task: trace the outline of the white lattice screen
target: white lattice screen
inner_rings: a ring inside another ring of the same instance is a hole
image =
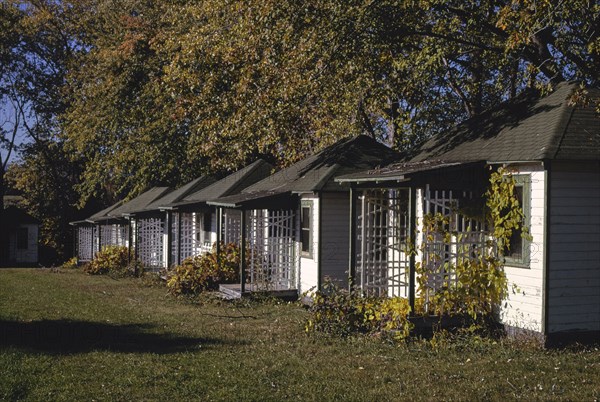
[[[424,194],[425,213],[433,215],[440,214],[446,218],[449,223],[446,229],[452,233],[449,239],[437,231],[424,228],[423,234],[422,261],[424,269],[428,276],[427,281],[427,288],[425,292],[425,302],[427,303],[431,294],[444,287],[455,287],[458,280],[455,269],[456,265],[468,260],[484,256],[495,255],[496,249],[490,246],[490,233],[481,219],[475,219],[466,217],[459,212],[459,200],[467,200],[473,197],[470,192],[456,192],[440,190],[431,190],[427,187]]]
[[[361,288],[366,295],[373,296],[408,296],[408,281],[409,253],[407,253],[408,239],[409,192],[406,188],[392,190],[366,190],[359,198],[359,203],[357,233],[358,242],[356,272]]]
[[[137,255],[139,259],[145,266],[155,268],[164,267],[163,246],[164,223],[162,219],[158,218],[146,218],[137,220],[137,239],[136,243],[137,251]]]
[[[179,264],[182,260],[179,259],[179,244],[180,238],[179,234],[180,216],[183,214],[179,212],[173,212],[171,216],[172,221],[171,226],[171,252],[172,260],[175,264]]]
[[[296,237],[296,212],[292,210],[254,210],[246,212],[248,216],[246,231],[247,231],[249,261],[247,282],[252,285],[253,290],[287,290],[296,288],[296,276],[297,258],[295,241]]]
[[[101,241],[101,248],[108,246],[127,246],[128,241],[129,229],[128,225],[110,224],[112,225],[100,225]]]
[[[94,257],[99,250],[99,246],[100,228],[99,226],[93,226],[92,233],[93,231],[92,248],[93,252],[92,253],[92,258]]]
[[[180,262],[187,258],[205,253],[211,251],[212,247],[210,231],[205,230],[211,225],[211,222],[205,222],[205,218],[211,220],[213,216],[209,213],[185,212],[180,212],[172,214],[172,232],[171,239],[172,255],[173,261]]]
[[[222,216],[222,239],[225,244],[230,243],[239,244],[241,235],[241,211],[237,210],[229,209],[224,209]]]
[[[86,262],[91,260],[93,256],[92,247],[93,249],[94,229],[92,226],[79,226],[77,233],[77,254],[79,261]]]

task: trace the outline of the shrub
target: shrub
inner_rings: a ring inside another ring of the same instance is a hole
[[[212,251],[202,255],[190,257],[184,260],[181,265],[177,266],[168,277],[167,281],[167,285],[169,292],[175,295],[188,294],[197,294],[207,290],[213,290],[217,288],[220,283],[231,283],[239,280],[240,249],[234,244],[230,243],[222,246],[218,257],[214,246]]]
[[[72,258],[68,260],[61,265],[61,268],[66,269],[76,269],[78,266],[78,261],[77,257],[72,257]]]
[[[331,282],[326,280],[322,290],[315,292],[312,303],[309,309],[311,316],[305,327],[307,332],[320,332],[343,337],[359,333],[381,334],[390,335],[396,340],[404,340],[409,336],[413,326],[408,319],[410,308],[408,300],[398,297],[390,298],[363,297],[358,290],[349,291],[340,288]]]
[[[107,246],[95,255],[92,261],[84,266],[84,271],[89,274],[93,275],[106,274],[112,272],[125,272],[132,271],[137,274],[138,272],[139,263],[134,262],[130,263],[133,260],[130,256],[128,248],[123,246]]]

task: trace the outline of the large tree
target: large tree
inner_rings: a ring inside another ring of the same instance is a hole
[[[76,195],[72,186],[78,182],[77,174],[64,174],[79,166],[64,155],[57,118],[66,110],[66,99],[63,95],[65,78],[74,54],[79,50],[74,21],[81,10],[74,4],[44,0],[28,2],[12,0],[3,0],[0,4],[0,24],[2,31],[0,42],[0,108],[5,117],[0,128],[0,139],[5,150],[4,157],[0,164],[0,200],[4,194],[6,178],[23,194],[28,212],[42,221],[41,237],[43,242],[53,247],[60,255],[64,255],[65,238],[69,238],[68,221],[75,213],[73,200]],[[12,159],[16,153],[18,145],[20,149],[16,159]],[[3,209],[0,204],[0,215]]]
[[[402,150],[532,86],[544,89],[562,80],[577,79],[598,86],[600,6],[596,1],[492,0],[380,0],[215,0],[170,2],[73,0],[24,2],[17,10],[15,26],[20,26],[19,17],[35,22],[27,35],[38,32],[40,46],[16,52],[44,55],[39,60],[59,60],[33,70],[30,81],[56,89],[48,98],[40,85],[25,91],[36,116],[47,116],[44,133],[50,132],[70,159],[81,163],[80,203],[97,196],[131,196],[154,184],[176,185],[203,172],[234,169],[261,155],[283,167],[343,137],[360,133],[367,133]],[[13,34],[3,38],[5,44],[15,43]],[[12,13],[1,22],[12,26]]]

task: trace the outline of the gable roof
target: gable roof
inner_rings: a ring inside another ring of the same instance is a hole
[[[21,224],[39,224],[40,221],[22,209],[16,206],[12,205],[5,208],[2,214],[2,229],[11,229],[16,227]]]
[[[573,82],[565,82],[557,85],[554,91],[547,96],[541,97],[534,91],[529,91],[517,97],[460,124],[451,130],[434,137],[417,147],[408,160],[413,161],[435,160],[456,161],[485,160],[490,162],[535,161],[548,159],[600,160],[600,119],[595,113],[593,106],[569,106],[569,100],[580,84]],[[588,91],[591,98],[600,98],[600,90],[591,87]]]
[[[260,159],[247,166],[208,186],[186,196],[176,202],[165,205],[170,207],[203,203],[209,200],[232,195],[238,193],[247,187],[269,176],[274,168],[272,164]]]
[[[213,176],[205,175],[195,179],[181,187],[170,192],[154,201],[141,210],[135,211],[137,212],[157,210],[162,207],[167,206],[180,201],[189,195],[206,187],[215,183],[216,180]]]
[[[600,118],[596,113],[592,104],[588,106],[570,106],[570,99],[580,85],[574,82],[565,82],[557,85],[553,93],[541,98],[537,92],[530,91],[466,121],[458,125],[451,130],[440,134],[422,143],[400,161],[389,165],[381,169],[373,169],[351,174],[337,176],[335,180],[341,183],[404,180],[409,176],[428,171],[486,162],[491,163],[540,161],[546,159],[581,160],[600,160]],[[588,96],[597,101],[600,96],[600,90],[596,88],[587,88]]]
[[[119,207],[123,204],[122,200],[92,215],[84,221],[91,222],[96,222],[107,219],[111,211],[112,211]]]
[[[103,217],[98,218],[98,220],[102,220],[121,217],[127,215],[143,210],[149,205],[156,200],[172,190],[170,187],[153,187],[129,201],[124,203],[111,211]]]
[[[268,198],[285,193],[289,194],[308,193],[320,191],[342,191],[348,189],[333,180],[335,176],[351,173],[386,165],[400,157],[398,153],[368,136],[360,135],[356,137],[343,139],[318,153],[308,157],[244,189],[240,194],[211,200],[207,203],[212,205],[235,206],[253,200],[263,198]]]

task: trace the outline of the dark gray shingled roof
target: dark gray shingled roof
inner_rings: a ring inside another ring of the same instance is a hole
[[[168,193],[162,197],[151,203],[142,210],[136,212],[154,211],[159,210],[159,208],[167,206],[180,201],[189,195],[206,187],[213,184],[217,180],[212,176],[207,175],[196,178],[183,186]]]
[[[428,172],[439,169],[445,169],[473,163],[478,163],[478,161],[450,162],[438,160],[428,160],[417,162],[403,162],[393,163],[385,167],[336,177],[336,181],[341,183],[348,182],[362,182],[383,181],[402,181],[412,174],[417,173]]]
[[[141,194],[111,211],[107,215],[105,219],[110,218],[120,217],[144,210],[149,205],[172,190],[170,187],[154,187]]]
[[[533,91],[523,94],[459,125],[449,132],[445,132],[427,141],[415,150],[414,157],[408,160],[414,161],[433,160],[458,161],[485,160],[490,162],[533,161],[548,159],[563,159],[596,160],[600,159],[600,119],[595,114],[594,107],[570,106],[569,101],[579,84],[572,82],[565,82],[557,85],[553,92],[541,98]],[[589,97],[600,98],[600,89],[589,89]]]
[[[177,206],[204,203],[209,200],[232,195],[238,193],[247,187],[269,176],[274,168],[272,164],[260,159],[251,164],[200,190],[190,194],[178,201],[168,205],[175,207]]]
[[[110,219],[108,217],[111,212],[112,211],[119,207],[123,204],[122,200],[92,215],[88,218],[85,220],[88,222],[98,222],[103,220]]]
[[[478,161],[495,162],[511,162],[538,161],[546,159],[600,160],[600,117],[596,115],[592,101],[590,106],[570,106],[570,98],[580,85],[571,81],[557,85],[554,91],[545,97],[540,97],[535,91],[530,91],[466,121],[448,132],[444,132],[420,145],[407,157],[382,169],[373,169],[349,175],[338,175],[335,181],[342,182],[400,179],[404,176],[428,170],[454,166],[458,163],[469,163]],[[600,89],[588,89],[588,96],[597,100],[600,96]]]
[[[400,155],[386,146],[367,136],[361,135],[356,137],[342,140],[314,155],[308,157],[287,168],[280,171],[246,188],[238,195],[210,200],[208,204],[214,205],[237,206],[241,203],[245,203],[251,200],[263,198],[271,198],[279,194],[292,194],[322,191],[345,191],[347,187],[334,182],[334,176],[342,175],[386,165],[400,157]]]

